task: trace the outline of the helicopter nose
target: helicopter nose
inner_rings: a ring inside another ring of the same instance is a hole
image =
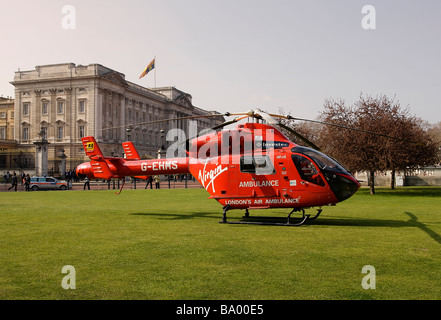
[[[360,188],[360,184],[354,177],[350,175],[346,175],[327,172],[329,173],[325,173],[326,178],[332,190],[339,201],[340,202],[345,200],[351,197]]]

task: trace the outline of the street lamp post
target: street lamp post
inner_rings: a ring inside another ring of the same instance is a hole
[[[166,152],[165,149],[165,131],[166,130],[162,129],[160,131],[161,142],[161,146],[159,150],[157,151],[158,155],[158,159],[161,159],[163,155],[165,157]]]

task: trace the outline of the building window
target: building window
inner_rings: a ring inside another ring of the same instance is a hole
[[[80,100],[79,103],[79,113],[84,113],[85,111],[86,105],[86,101],[84,100]]]
[[[26,102],[27,103],[23,103],[23,115],[25,115],[25,116],[29,115],[30,104]]]
[[[57,106],[57,112],[58,114],[62,114],[64,111],[64,102],[62,101],[58,101]]]
[[[57,139],[61,140],[62,139],[63,139],[64,128],[61,126],[59,126],[57,130]]]
[[[79,138],[81,138],[85,137],[85,126],[81,125],[79,127]]]
[[[48,102],[42,102],[42,115],[47,115],[48,113]]]
[[[25,141],[29,139],[29,129],[28,127],[24,127],[23,130],[23,140],[25,140]]]
[[[0,118],[6,118],[6,112],[0,112]]]
[[[1,127],[0,130],[0,139],[5,140],[6,138],[6,129],[5,127]]]

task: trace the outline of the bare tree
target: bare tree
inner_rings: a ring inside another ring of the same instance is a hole
[[[440,165],[441,165],[441,122],[436,123],[438,124],[431,125],[426,123],[427,129],[427,131],[430,136],[435,143],[438,148],[437,157],[435,164]]]
[[[324,110],[320,116],[320,121],[353,128],[360,131],[355,131],[339,127],[327,126],[321,134],[323,149],[332,156],[338,159],[352,171],[367,171],[369,175],[370,194],[375,194],[374,179],[376,171],[382,171],[391,170],[392,176],[391,186],[393,189],[395,182],[395,172],[409,167],[428,164],[436,161],[437,145],[425,129],[421,120],[415,116],[411,116],[408,109],[402,109],[399,103],[383,95],[375,97],[361,95],[358,101],[352,106],[346,106],[343,100],[326,100]]]

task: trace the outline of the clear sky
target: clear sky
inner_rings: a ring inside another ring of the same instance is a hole
[[[412,113],[432,123],[441,122],[441,0],[406,1],[400,0],[313,0],[307,1],[283,0],[59,0],[0,0],[1,13],[0,18],[0,95],[14,97],[14,87],[9,83],[17,70],[32,70],[38,65],[71,62],[84,65],[98,63],[125,74],[127,80],[148,87],[154,87],[154,72],[139,80],[139,74],[156,55],[156,86],[174,86],[192,95],[194,105],[211,110],[236,112],[259,108],[277,113],[280,107],[292,116],[315,119],[327,98],[343,98],[349,105],[357,99],[361,92],[375,96],[381,94],[397,98],[403,107],[409,106]],[[368,15],[361,10],[366,4],[375,7],[375,29],[366,30],[362,26],[362,19]],[[66,29],[68,15],[73,11],[61,12],[67,4],[75,9],[75,29]]]

